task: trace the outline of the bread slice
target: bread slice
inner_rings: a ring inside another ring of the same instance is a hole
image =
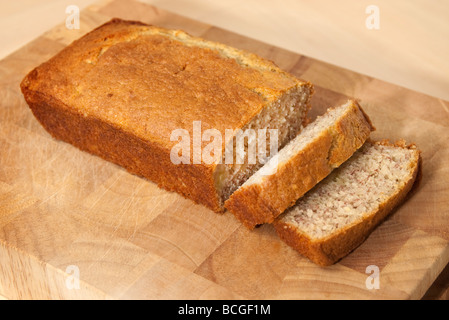
[[[289,245],[318,265],[331,265],[348,254],[365,240],[377,225],[381,223],[394,208],[403,201],[412,187],[417,176],[421,161],[420,152],[415,145],[406,145],[403,140],[395,144],[390,144],[386,142],[368,142],[346,162],[297,202],[297,204],[282,215],[273,223],[280,237]]]
[[[218,212],[223,211],[223,201],[259,167],[262,163],[226,163],[224,154],[227,146],[233,145],[237,134],[226,134],[226,130],[267,129],[279,129],[278,144],[283,146],[298,133],[307,120],[309,101],[313,88],[311,84],[281,70],[273,63],[250,53],[222,44],[191,36],[181,30],[169,30],[133,21],[113,19],[74,42],[48,61],[31,71],[21,83],[22,92],[34,115],[50,134],[79,148],[122,166],[132,173],[148,178],[167,190],[175,191]],[[201,153],[210,141],[201,134],[209,129],[221,135],[221,150],[211,153],[212,160],[202,161]],[[188,139],[187,147],[182,154],[181,164],[171,160],[170,154],[184,138]],[[200,124],[199,141],[201,150],[195,149],[195,124]],[[172,135],[181,132],[184,136]]]
[[[335,168],[348,159],[356,150],[362,146],[374,128],[369,119],[356,100],[349,100],[343,105],[330,109],[322,116],[309,125],[274,157],[270,159],[267,163],[244,183],[241,187],[237,189],[225,203],[225,207],[230,211],[250,230],[259,224],[273,222],[275,218],[292,205],[303,195],[331,172]]]

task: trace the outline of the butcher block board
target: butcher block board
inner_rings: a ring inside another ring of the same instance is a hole
[[[0,62],[0,294],[10,299],[350,299],[420,299],[449,261],[449,107],[449,103],[381,81],[164,11],[144,3],[114,0],[101,2],[82,11],[80,30],[69,30],[62,23]],[[386,138],[392,141],[402,138],[415,143],[422,151],[423,164],[422,177],[404,204],[373,232],[366,242],[337,264],[329,267],[319,267],[308,261],[278,239],[271,225],[264,225],[252,231],[247,230],[229,213],[217,214],[176,194],[159,189],[154,183],[128,173],[121,168],[52,138],[36,121],[25,102],[19,88],[20,81],[32,68],[45,61],[71,42],[113,17],[138,20],[163,27],[183,29],[192,34],[254,52],[273,61],[282,68],[315,84],[316,92],[312,101],[311,117],[322,114],[327,108],[351,97],[359,98],[377,129],[372,138]],[[372,283],[366,268],[373,265],[378,267],[379,289],[369,289],[367,284]]]

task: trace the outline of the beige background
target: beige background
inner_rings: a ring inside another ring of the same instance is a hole
[[[422,0],[343,0],[339,1],[323,0],[306,1],[300,0],[275,1],[269,0],[188,0],[141,0],[164,9],[233,31],[247,36],[315,58],[443,99],[449,100],[449,27],[448,20],[449,1],[443,0],[426,1]],[[57,24],[63,22],[66,17],[65,9],[67,5],[74,4],[82,8],[96,0],[17,0],[0,2],[0,59]],[[380,10],[380,30],[368,30],[365,25],[365,21],[368,16],[364,11],[369,4],[376,4]]]
[[[161,8],[236,32],[275,45],[418,91],[447,100],[449,100],[449,25],[446,20],[449,9],[449,1],[425,1],[385,0],[371,1],[360,0],[328,1],[321,0],[309,1],[291,0],[287,1],[257,0],[240,1],[234,0],[221,1],[201,0],[144,0]],[[65,9],[67,5],[75,4],[82,8],[94,2],[94,0],[17,0],[0,2],[0,59],[19,48],[55,25],[64,21],[66,17]],[[377,5],[380,10],[380,30],[368,30],[365,26],[366,13],[365,8],[371,4]]]

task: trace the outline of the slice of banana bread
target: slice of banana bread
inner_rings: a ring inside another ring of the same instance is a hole
[[[419,150],[413,145],[408,146],[402,141],[392,145],[387,142],[367,143],[346,162],[298,201],[296,205],[289,209],[274,222],[277,233],[286,243],[317,264],[322,265],[329,265],[334,263],[345,256],[362,243],[369,235],[406,196],[412,187],[417,176],[421,161]]]
[[[131,172],[156,182],[160,187],[177,192],[218,212],[223,211],[224,200],[259,167],[261,163],[226,163],[224,150],[234,142],[236,134],[226,135],[226,130],[267,129],[278,129],[278,143],[281,148],[300,131],[305,122],[313,86],[281,70],[273,63],[250,53],[218,43],[191,36],[180,30],[169,30],[132,21],[113,19],[74,42],[48,61],[31,71],[21,83],[22,92],[34,115],[52,136],[119,165]],[[211,138],[201,134],[210,129],[222,136],[220,152],[213,152],[211,161],[204,162],[200,154]],[[187,147],[181,153],[181,163],[171,160],[171,153],[180,141],[188,138]],[[199,138],[195,136],[194,124],[199,124]],[[194,140],[200,143],[200,151],[194,147]],[[188,136],[177,136],[174,132],[183,133]]]
[[[362,146],[374,128],[369,119],[360,106],[355,100],[350,100],[344,104],[328,110],[323,116],[319,117],[292,140],[274,157],[237,189],[225,203],[225,207],[233,213],[249,230],[262,223],[270,223],[279,215],[292,205],[303,195],[328,175],[331,171],[349,158],[356,150]]]

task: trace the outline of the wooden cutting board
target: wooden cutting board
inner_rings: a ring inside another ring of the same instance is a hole
[[[420,299],[449,261],[449,103],[331,65],[137,2],[115,0],[101,2],[81,12],[81,30],[69,30],[63,25],[58,26],[0,62],[0,294],[12,299],[23,298],[46,299],[70,298],[219,299],[347,299]],[[51,138],[33,117],[19,90],[19,83],[27,72],[91,29],[107,21],[112,17],[137,20],[169,28],[180,28],[192,34],[251,51],[276,62],[280,67],[314,83],[316,87],[311,113],[313,117],[324,112],[326,108],[352,97],[358,97],[377,129],[373,137],[394,140],[404,138],[409,142],[415,142],[422,151],[423,161],[422,178],[407,201],[400,207],[355,251],[337,264],[324,268],[314,265],[281,242],[269,224],[248,232],[230,213],[220,215],[177,195],[157,188],[155,184],[130,174],[121,168]],[[371,273],[366,271],[371,264],[380,270],[378,289],[368,289]]]

